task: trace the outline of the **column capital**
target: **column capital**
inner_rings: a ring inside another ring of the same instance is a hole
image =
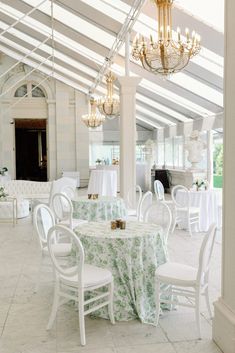
[[[141,77],[137,76],[132,77],[128,76],[123,76],[118,78],[118,81],[120,85],[121,91],[123,93],[132,93],[136,91],[136,88],[142,79]]]

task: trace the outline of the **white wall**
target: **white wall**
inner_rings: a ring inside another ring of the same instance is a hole
[[[15,89],[28,81],[39,83],[46,77],[35,71],[25,79],[25,75],[30,71],[30,68],[20,63],[17,67],[2,77],[0,81],[0,90],[1,94],[0,101],[0,166],[6,166],[14,179],[15,175],[15,128],[12,122],[16,119],[24,118],[37,119],[47,119],[47,136],[48,158],[48,178],[52,180],[60,177],[63,170],[66,171],[80,171],[81,175],[81,186],[87,185],[89,174],[89,131],[81,121],[80,115],[87,110],[87,100],[85,94],[79,94],[72,88],[60,82],[50,78],[41,83],[41,86],[46,93],[46,99],[36,98],[25,98],[19,102],[19,98],[14,98]],[[0,75],[6,72],[13,65],[15,61],[6,56],[2,56],[0,68]]]

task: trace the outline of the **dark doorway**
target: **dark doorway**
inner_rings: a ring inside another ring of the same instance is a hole
[[[46,133],[46,119],[15,119],[15,135],[16,157],[16,179],[39,181],[47,181],[47,156]]]

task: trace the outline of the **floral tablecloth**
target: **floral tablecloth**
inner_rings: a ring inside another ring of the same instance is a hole
[[[126,230],[110,230],[110,222],[92,222],[79,227],[75,231],[84,246],[86,263],[109,269],[112,273],[114,278],[114,309],[115,319],[124,321],[138,318],[145,323],[155,324],[155,291],[154,276],[156,268],[161,264],[165,263],[167,259],[166,250],[163,242],[161,226],[133,221],[128,221]],[[104,318],[108,318],[107,308],[105,307],[96,312],[95,315]]]
[[[72,200],[74,211],[73,217],[79,219],[91,221],[111,220],[113,219],[124,218],[126,215],[126,209],[124,201],[122,198],[112,197],[100,197],[95,200],[90,199],[86,196],[82,197],[78,197]]]

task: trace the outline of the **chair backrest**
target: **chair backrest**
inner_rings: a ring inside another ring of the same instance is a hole
[[[133,208],[133,206],[136,210],[138,215],[138,212],[140,204],[142,197],[142,190],[140,186],[138,185],[136,185],[128,191],[127,197],[127,201],[128,205],[126,206],[129,208]],[[131,196],[133,192],[136,193],[136,198],[134,206],[131,199]]]
[[[78,286],[82,289],[84,281],[83,275],[84,269],[84,250],[82,245],[78,237],[72,230],[65,226],[61,225],[56,225],[51,227],[48,233],[48,238],[47,243],[49,252],[57,277],[63,276],[64,277],[70,278],[78,274]],[[73,245],[73,253],[75,253],[76,264],[72,263],[68,256],[67,262],[64,260],[62,264],[57,258],[54,249],[53,244],[58,234],[64,236],[70,240]]]
[[[178,185],[174,186],[171,192],[171,194],[172,200],[176,208],[185,208],[185,207],[189,208],[190,204],[190,196],[189,191],[185,186],[181,185]],[[177,197],[177,193],[180,192],[182,192],[181,197]]]
[[[147,209],[144,215],[144,221],[149,223],[153,223],[159,225],[163,228],[163,237],[165,245],[167,245],[167,242],[172,222],[172,214],[170,209],[167,204],[162,201],[158,201],[157,203],[153,204],[148,208]]]
[[[165,199],[164,191],[164,187],[160,180],[155,180],[154,183],[154,190],[157,200],[162,201],[166,200]]]
[[[62,189],[69,185],[70,186],[75,190],[76,188],[76,179],[65,177],[63,177],[59,179],[53,181],[52,184],[50,192],[49,204],[50,208],[52,204],[52,199],[53,195],[57,193],[61,193]]]
[[[204,282],[204,284],[208,282],[209,271],[209,267],[212,254],[215,241],[216,231],[216,224],[212,223],[209,228],[209,229],[204,237],[201,247],[199,257],[199,265],[198,269],[197,278],[198,283]]]
[[[66,185],[61,189],[61,193],[65,194],[69,199],[74,199],[75,195],[75,191],[74,187],[73,187],[70,185]]]
[[[72,203],[69,197],[67,196],[63,193],[57,193],[53,195],[52,200],[52,209],[55,215],[56,221],[58,222],[63,221],[67,221],[71,229],[72,227],[72,223],[73,207]]]
[[[152,205],[152,201],[153,195],[151,191],[147,191],[143,196],[140,203],[138,215],[138,219],[139,221],[143,221],[144,219],[144,215],[147,209]]]
[[[51,227],[55,225],[55,220],[54,215],[50,208],[46,205],[44,204],[40,204],[35,207],[33,217],[34,228],[35,228],[41,248],[44,248],[47,244],[47,240],[48,232]]]

